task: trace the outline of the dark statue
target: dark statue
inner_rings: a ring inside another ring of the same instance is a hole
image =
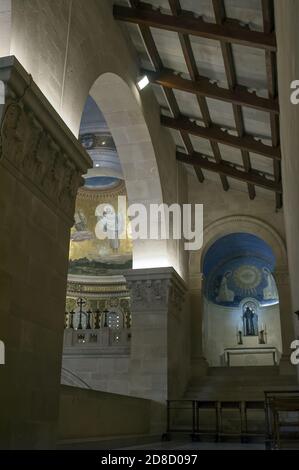
[[[243,326],[244,336],[258,336],[258,317],[256,313],[255,313],[253,309],[247,306],[243,314]]]

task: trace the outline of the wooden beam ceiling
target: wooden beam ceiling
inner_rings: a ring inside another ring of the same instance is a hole
[[[194,56],[189,36],[185,34],[179,33],[179,38],[187,68],[191,78],[194,81],[198,81],[200,77]],[[206,128],[211,127],[211,119],[209,110],[205,96],[196,95],[198,104],[203,118],[203,122]],[[169,0],[170,7],[173,15],[180,15],[182,12],[179,0]],[[210,141],[212,151],[216,162],[221,162],[221,155],[217,141]],[[220,179],[224,190],[227,191],[229,188],[228,180],[224,175],[220,175]],[[189,132],[186,129],[185,132]]]
[[[152,9],[147,4],[147,8],[139,8],[114,5],[113,12],[115,19],[140,25],[162,29],[179,33],[211,39],[263,49],[272,51],[276,51],[276,42],[275,35],[271,33],[267,34],[262,32],[252,31],[248,27],[243,27],[237,23],[232,23],[228,22],[222,25],[206,22],[201,18],[195,18],[191,12],[186,12],[181,10],[180,14],[176,16],[164,14],[159,11]]]
[[[278,99],[270,99],[259,97],[254,92],[250,93],[246,87],[238,85],[232,90],[219,87],[217,84],[213,83],[206,77],[202,77],[196,82],[182,77],[171,70],[167,69],[162,69],[160,72],[154,72],[143,69],[142,73],[147,75],[151,83],[159,85],[168,88],[175,89],[189,93],[227,102],[256,109],[261,111],[268,112],[279,113]]]
[[[177,160],[188,164],[192,164],[200,182],[204,180],[202,169],[219,173],[224,191],[229,189],[228,176],[247,183],[249,196],[252,200],[255,196],[255,185],[276,192],[276,205],[279,209],[282,204],[281,175],[281,154],[279,142],[279,110],[276,79],[276,43],[273,8],[273,0],[262,0],[264,32],[251,31],[248,26],[241,26],[238,20],[227,18],[225,8],[224,0],[212,0],[216,23],[210,23],[181,8],[180,0],[167,0],[172,14],[165,14],[151,5],[135,0],[129,0],[131,8],[114,5],[114,17],[119,20],[137,24],[139,28],[144,44],[155,71],[143,70],[151,82],[162,87],[172,117],[161,115],[161,124],[178,131],[187,153],[177,152]],[[239,44],[264,50],[267,70],[268,98],[262,97],[237,83],[232,44]],[[190,35],[216,40],[220,42],[228,89],[220,87],[214,81],[200,75],[190,40]],[[153,28],[177,32],[190,78],[185,78],[179,73],[164,67],[150,28]],[[272,146],[263,144],[259,139],[246,135],[242,107],[248,107],[270,114]],[[232,104],[236,135],[232,135],[227,131],[212,122],[207,99],[219,100]],[[173,90],[178,90],[195,95],[201,112],[201,118],[182,116]],[[273,160],[273,180],[268,178],[265,173],[252,169],[250,157],[250,152]],[[240,149],[243,163],[243,168],[222,159],[219,143]],[[214,160],[194,151],[190,135],[206,139],[210,142]]]
[[[246,135],[240,136],[242,137],[232,135],[227,131],[223,131],[220,126],[214,124],[207,128],[202,125],[199,125],[188,117],[180,115],[177,119],[166,116],[161,115],[161,122],[163,126],[187,133],[202,138],[206,139],[236,148],[261,155],[279,161],[281,157],[280,147],[272,147],[254,139],[253,137]]]
[[[146,49],[149,57],[156,71],[163,69],[163,64],[155,43],[151,32],[149,27],[144,25],[139,25],[140,32]],[[167,87],[162,87],[165,97],[168,103],[169,108],[173,117],[176,118],[180,114],[179,109],[174,93],[172,89]],[[187,132],[180,131],[180,135],[184,146],[188,154],[193,154],[193,148],[191,140]],[[202,182],[204,181],[204,176],[202,171],[198,165],[194,169],[195,172],[199,181]],[[135,8],[139,6],[140,3],[139,0],[129,0],[130,5]]]
[[[178,151],[176,155],[178,161],[193,165],[199,165],[202,169],[222,174],[235,179],[270,190],[280,192],[282,191],[281,183],[277,183],[271,180],[260,174],[260,172],[252,170],[249,172],[244,171],[238,168],[230,162],[222,159],[221,163],[216,163],[203,156],[199,153],[195,152],[191,155],[187,155]]]
[[[273,99],[277,98],[277,82],[276,77],[277,77],[276,54],[270,51],[266,51],[265,55],[266,61],[266,66],[269,98]],[[275,28],[274,19],[274,9],[272,0],[262,0],[263,26],[265,33],[273,33]],[[279,115],[271,112],[270,115],[270,121],[272,141],[273,147],[278,147],[280,143],[279,119]],[[281,182],[281,163],[275,161],[273,166],[275,179],[277,183]],[[281,208],[283,203],[282,198],[282,193],[276,193],[276,205],[277,209]]]
[[[232,48],[231,44],[221,41],[221,47],[224,64],[228,85],[231,91],[235,90],[237,83],[235,67],[233,55]],[[225,9],[224,0],[212,0],[216,23],[222,26],[226,19],[226,13]],[[233,111],[235,123],[237,131],[239,137],[243,136],[245,132],[244,125],[242,110],[241,106],[233,102]],[[241,152],[244,169],[248,172],[252,171],[251,170],[251,166],[250,157],[249,153],[247,149],[241,149]],[[250,199],[254,199],[256,195],[254,186],[248,183],[248,190]]]

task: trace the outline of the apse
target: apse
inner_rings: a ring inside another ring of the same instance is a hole
[[[269,245],[257,236],[247,233],[234,233],[220,238],[209,248],[205,256],[203,265],[204,283],[204,334],[203,341],[208,362],[212,366],[225,366],[238,365],[242,366],[265,365],[277,365],[280,359],[281,349],[281,335],[279,301],[277,288],[273,274],[276,262],[274,253]]]
[[[132,242],[129,238],[121,239],[116,232],[113,239],[98,239],[96,229],[98,223],[104,228],[109,225],[117,232],[118,226],[111,218],[116,216],[118,220],[127,218],[127,213],[119,214],[118,196],[128,198],[121,165],[115,144],[103,114],[93,99],[89,96],[86,102],[81,121],[79,140],[90,156],[93,162],[93,166],[84,177],[84,186],[78,191],[74,219],[75,223],[71,230],[69,261],[69,275],[79,277],[113,275],[132,267]],[[98,207],[105,205],[106,213],[99,217]]]
[[[272,250],[269,245],[259,238],[251,234],[243,233],[236,233],[222,237],[213,244],[208,251],[204,259],[205,295],[210,301],[216,304],[231,307],[238,307],[243,299],[249,297],[256,299],[262,305],[269,305],[278,303],[278,296],[275,281],[272,274],[275,268],[275,257]]]

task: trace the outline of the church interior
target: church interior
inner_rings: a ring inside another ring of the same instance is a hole
[[[0,450],[178,449],[247,450],[299,448],[299,157],[299,92],[299,0],[83,0],[0,0],[0,99]],[[149,218],[150,233],[160,233],[164,216],[151,217],[154,204],[166,210],[187,208],[195,225],[195,209],[202,206],[202,223],[193,230],[203,243],[195,249],[186,249],[186,237],[135,237],[137,226],[129,212],[142,205]]]

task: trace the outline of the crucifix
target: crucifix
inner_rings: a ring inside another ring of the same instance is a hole
[[[83,308],[86,304],[86,301],[82,298],[80,298],[77,300],[77,304],[80,309],[79,314],[79,320],[78,329],[82,329],[82,315],[83,313],[86,317],[86,313],[84,312],[82,306]]]

